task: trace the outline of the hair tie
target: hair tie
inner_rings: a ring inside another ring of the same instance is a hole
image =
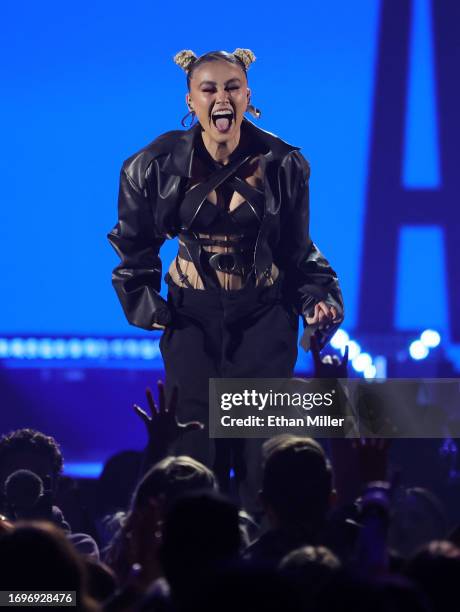
[[[187,73],[190,69],[192,64],[198,59],[195,53],[191,50],[183,50],[174,55],[173,61]]]
[[[249,49],[237,48],[233,53],[233,55],[241,60],[247,70],[250,66],[256,59],[255,54]]]

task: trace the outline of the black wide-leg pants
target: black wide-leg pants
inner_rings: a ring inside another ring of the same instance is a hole
[[[177,385],[179,390],[178,418],[180,422],[199,420],[205,424],[205,430],[188,433],[176,444],[175,452],[192,456],[214,469],[224,488],[230,466],[234,468],[237,477],[242,481],[245,477],[245,465],[249,465],[249,459],[244,453],[251,444],[244,444],[245,440],[223,439],[209,440],[208,426],[209,378],[291,378],[297,358],[298,318],[290,305],[283,300],[283,282],[281,274],[272,286],[257,287],[249,283],[239,290],[181,288],[173,282],[170,276],[166,275],[169,288],[168,303],[172,313],[172,322],[163,333],[159,344],[164,362],[166,378],[165,384],[166,396],[170,397],[173,387]]]

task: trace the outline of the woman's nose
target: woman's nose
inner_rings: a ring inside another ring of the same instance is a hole
[[[229,94],[227,91],[223,90],[224,91],[217,92],[216,101],[218,103],[224,103],[228,101],[229,99]]]

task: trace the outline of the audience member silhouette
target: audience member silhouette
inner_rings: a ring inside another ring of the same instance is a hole
[[[0,535],[0,590],[21,591],[75,591],[77,595],[77,609],[89,611],[97,608],[88,595],[87,576],[83,559],[68,540],[60,529],[50,523],[31,522],[23,524],[19,523],[10,531]]]
[[[108,549],[105,556],[106,561],[115,571],[121,585],[128,579],[133,565],[137,563],[142,566],[142,582],[147,584],[159,575],[159,563],[157,557],[159,538],[155,535],[158,531],[165,511],[176,498],[190,491],[206,489],[214,491],[218,489],[216,480],[211,470],[194,459],[184,456],[165,458],[150,469],[140,481],[133,495],[131,506],[119,530]]]
[[[334,498],[332,483],[332,469],[323,449],[317,442],[310,438],[287,435],[282,435],[267,441],[262,448],[265,458],[263,472],[263,483],[260,495],[270,526],[269,530],[247,549],[246,554],[250,559],[261,559],[278,564],[287,553],[304,545],[321,543],[328,513]]]

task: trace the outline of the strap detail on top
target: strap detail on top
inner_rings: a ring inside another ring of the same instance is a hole
[[[184,273],[181,267],[179,260],[179,254],[178,254],[175,259],[175,264],[179,279],[187,288],[194,288],[188,279],[188,275]]]
[[[203,203],[206,199],[208,194],[213,191],[233,174],[241,166],[250,158],[250,154],[241,158],[237,159],[216,171],[204,182],[193,188],[186,193],[181,208],[182,223],[181,230],[188,230],[196,217]]]
[[[237,236],[235,240],[224,240],[212,238],[206,238],[198,236],[194,234],[190,235],[181,232],[178,236],[179,240],[183,242],[187,245],[198,242],[200,246],[208,246],[213,247],[215,246],[227,248],[233,248],[237,250],[244,250],[253,249],[255,246],[256,236],[245,236],[243,235]]]
[[[233,176],[226,183],[243,196],[255,215],[260,222],[261,220],[261,215],[257,209],[256,203],[260,201],[263,197],[264,193],[237,176]],[[228,212],[232,213],[236,211],[238,207]],[[260,212],[263,212],[262,206]]]

